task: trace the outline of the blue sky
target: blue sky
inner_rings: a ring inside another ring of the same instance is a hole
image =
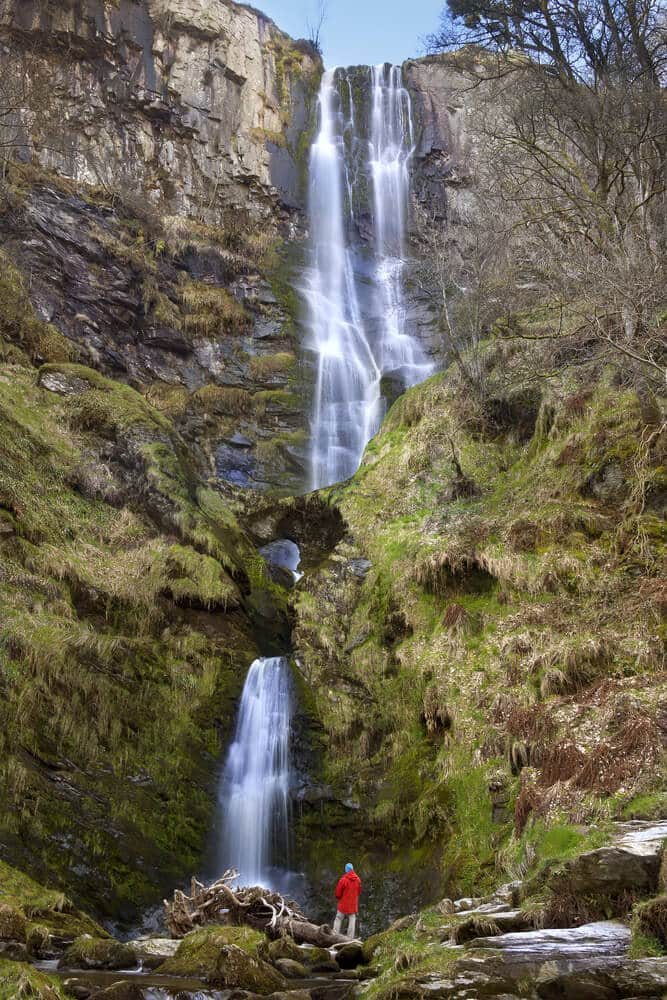
[[[410,57],[424,54],[421,38],[437,28],[443,0],[351,0],[328,0],[328,13],[322,32],[326,67],[337,65],[371,64],[387,61],[399,63]],[[252,0],[253,5],[273,18],[280,28],[294,37],[308,37],[308,21],[316,22],[320,0]]]

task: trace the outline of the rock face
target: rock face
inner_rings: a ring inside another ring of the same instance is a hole
[[[278,210],[295,208],[300,202],[299,143],[309,121],[311,96],[316,89],[320,63],[306,42],[297,46],[265,16],[253,9],[223,0],[89,0],[73,5],[46,0],[1,0],[0,5],[0,36],[8,47],[0,61],[7,76],[27,67],[31,116],[24,153],[68,177],[115,191],[124,187],[160,206],[166,214],[196,216],[218,224],[228,209],[247,209],[254,215],[268,216]]]
[[[409,61],[403,66],[406,85],[411,95],[416,135],[414,178],[414,198],[427,209],[432,217],[457,224],[466,205],[466,192],[470,185],[479,133],[476,121],[488,96],[488,90],[483,84],[472,88],[469,76],[463,75],[462,52]]]

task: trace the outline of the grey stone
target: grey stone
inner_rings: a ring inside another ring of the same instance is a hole
[[[47,390],[63,396],[75,395],[83,393],[91,388],[90,383],[84,379],[68,373],[63,373],[56,371],[46,371],[39,374],[38,382],[39,386]]]

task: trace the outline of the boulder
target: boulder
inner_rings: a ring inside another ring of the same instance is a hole
[[[587,852],[569,861],[559,863],[546,877],[546,885],[555,893],[566,891],[578,896],[603,895],[607,897],[630,893],[634,895],[648,895],[656,891],[660,866],[660,858],[658,853],[639,853],[616,845]]]
[[[139,963],[146,969],[153,970],[157,968],[170,958],[174,957],[181,943],[179,940],[167,938],[150,938],[148,939],[131,941],[127,944],[132,948]]]
[[[102,969],[114,971],[124,969],[133,969],[137,967],[138,963],[135,952],[129,945],[121,943],[113,939],[105,939],[95,938],[89,935],[82,935],[76,939],[70,947],[66,950],[59,963],[58,968],[89,969],[95,970]]]
[[[144,994],[142,987],[138,983],[122,981],[114,984],[94,994],[95,1000],[143,1000]]]
[[[302,962],[311,969],[319,963],[330,963],[332,960],[332,954],[328,949],[315,947],[302,948],[303,954]]]
[[[540,1000],[617,1000],[621,998],[662,998],[667,990],[667,958],[651,958],[630,961],[596,970],[566,970],[560,973],[554,972],[541,978],[537,985],[537,994]]]
[[[63,981],[63,990],[67,996],[73,997],[76,1000],[87,1000],[93,994],[93,988],[90,984],[83,980],[75,978],[68,978]]]
[[[297,945],[293,938],[287,936],[281,937],[269,943],[267,950],[268,957],[270,961],[275,962],[279,959],[290,959],[296,962],[305,963],[309,963],[309,955],[317,949],[304,949]]]
[[[0,941],[0,961],[27,962],[29,958],[26,946],[22,943],[14,941]]]
[[[40,374],[38,378],[38,383],[40,387],[63,396],[68,396],[80,394],[91,389],[90,383],[84,379],[71,373],[45,369]]]
[[[209,978],[215,975],[219,956],[223,947],[233,945],[249,954],[256,955],[259,945],[265,946],[266,942],[264,935],[246,926],[222,926],[212,925],[187,934],[178,944],[175,954],[159,965],[156,971],[162,975]]]
[[[303,964],[290,958],[279,958],[274,963],[277,970],[289,979],[303,979],[307,977],[307,970]]]
[[[339,947],[336,951],[336,959],[341,969],[346,970],[353,969],[364,963],[364,955],[362,945],[352,942]]]
[[[264,996],[287,989],[287,980],[272,966],[258,958],[253,957],[236,945],[226,945],[221,948],[217,961],[215,971],[207,977],[210,985],[231,989],[239,988]]]

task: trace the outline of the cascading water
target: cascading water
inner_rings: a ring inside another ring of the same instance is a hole
[[[257,659],[252,663],[244,685],[234,741],[229,750],[220,788],[220,804],[223,817],[223,826],[220,857],[220,871],[234,866],[240,873],[240,881],[246,885],[260,884],[269,885],[272,880],[271,869],[279,862],[287,865],[289,850],[290,731],[292,714],[292,699],[288,660],[284,657]]]
[[[425,379],[434,369],[407,328],[404,294],[404,245],[409,195],[409,162],[414,150],[410,98],[402,85],[400,68],[382,64],[369,70],[371,99],[366,122],[363,109],[355,108],[352,83],[346,70],[329,70],[323,76],[319,97],[320,129],[311,151],[309,205],[313,260],[303,288],[308,310],[309,346],[315,355],[317,369],[311,433],[311,487],[317,488],[348,478],[358,468],[365,446],[378,428],[384,409],[381,387],[382,377],[390,373],[404,388]],[[372,187],[371,219],[373,232],[370,262],[365,259],[360,240],[355,237],[355,204],[363,199],[360,188]]]

